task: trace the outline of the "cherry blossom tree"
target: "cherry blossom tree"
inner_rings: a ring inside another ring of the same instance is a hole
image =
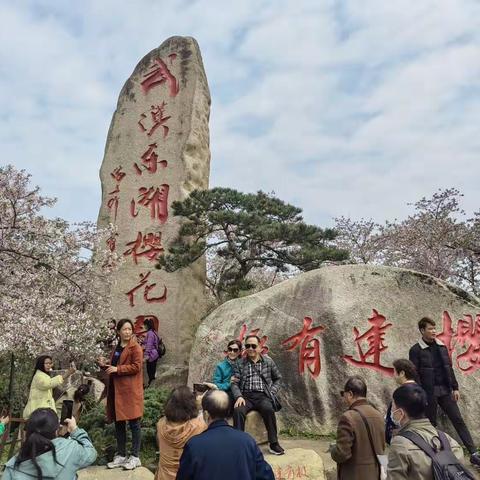
[[[0,324],[2,332],[0,339],[0,354],[14,353],[18,356],[33,357],[45,352],[51,353],[61,360],[74,360],[80,363],[91,363],[100,351],[101,342],[108,334],[107,321],[112,317],[109,292],[112,279],[111,271],[115,268],[117,260],[105,246],[111,231],[98,231],[92,223],[71,224],[59,218],[49,219],[42,213],[55,204],[55,199],[42,196],[38,187],[31,187],[30,175],[11,166],[0,168]]]
[[[480,212],[475,213],[474,218],[466,220],[465,212],[460,208],[460,201],[463,196],[457,189],[449,188],[435,192],[429,199],[425,197],[412,205],[414,209],[413,213],[403,220],[388,221],[381,225],[371,220],[354,220],[343,217],[337,218],[335,228],[338,234],[336,241],[338,247],[347,250],[350,254],[350,259],[358,263],[368,263],[408,268],[440,278],[478,295],[480,291]]]

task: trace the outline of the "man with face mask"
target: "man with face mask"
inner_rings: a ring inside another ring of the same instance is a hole
[[[422,337],[420,341],[410,348],[409,358],[415,366],[419,376],[419,382],[427,394],[427,405],[426,414],[433,426],[437,426],[437,411],[439,405],[452,423],[460,438],[470,454],[470,462],[475,465],[480,466],[480,457],[469,430],[464,421],[458,405],[460,398],[459,387],[446,346],[436,338],[436,324],[430,317],[424,317],[417,323]]]
[[[400,386],[406,384],[415,384],[417,379],[417,374],[415,366],[412,362],[406,359],[398,359],[393,362],[394,372],[394,377],[396,384]],[[396,430],[395,425],[391,419],[392,404],[391,402],[387,410],[385,421],[385,439],[387,444],[390,445],[392,437]]]
[[[391,418],[399,429],[398,434],[393,437],[389,451],[388,460],[387,480],[433,480],[432,462],[429,456],[410,440],[401,435],[405,432],[412,432],[418,435],[431,446],[439,447],[438,433],[426,416],[425,410],[427,402],[427,396],[424,390],[417,384],[406,384],[398,388],[393,395]],[[449,436],[445,434],[454,454],[460,461],[463,457],[463,451],[459,444]]]

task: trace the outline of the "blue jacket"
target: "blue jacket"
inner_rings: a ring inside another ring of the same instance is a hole
[[[234,480],[274,480],[274,475],[271,467],[264,459],[263,455],[253,438],[248,434],[232,427],[224,420],[216,420],[210,424],[206,431],[190,439],[187,443],[182,454],[176,480],[219,480],[223,479]]]
[[[231,378],[233,374],[233,369],[232,365],[226,357],[225,359],[216,366],[213,376],[213,383],[221,390],[225,391],[229,391],[231,387]]]
[[[41,469],[44,480],[75,480],[77,471],[90,465],[96,460],[97,453],[90,440],[87,433],[82,428],[76,428],[69,438],[58,437],[53,440],[56,452],[56,456],[58,463],[55,462],[51,450],[36,457],[37,462]],[[5,470],[3,473],[2,480],[33,480],[37,478],[37,472],[31,460],[26,460],[20,464],[16,470],[14,466],[16,455],[7,462]]]

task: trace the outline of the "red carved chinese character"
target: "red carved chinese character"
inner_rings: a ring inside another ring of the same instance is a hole
[[[113,252],[115,251],[116,247],[116,237],[118,237],[118,233],[114,233],[106,240],[106,244],[110,251]]]
[[[303,329],[298,333],[281,342],[283,346],[287,347],[287,351],[291,351],[301,344],[299,358],[299,373],[303,375],[306,366],[311,375],[315,378],[320,374],[321,368],[320,347],[320,343],[319,339],[315,339],[314,336],[324,331],[325,327],[321,325],[317,327],[310,328],[313,322],[312,317],[305,317],[303,321]]]
[[[138,264],[138,257],[146,257],[150,261],[155,261],[164,250],[163,246],[161,244],[161,233],[149,233],[142,235],[142,233],[138,232],[136,239],[126,244],[127,247],[131,247],[124,252],[124,256],[131,255],[135,263]]]
[[[163,129],[163,138],[166,138],[169,132],[169,127],[165,124],[172,116],[164,116],[166,104],[167,103],[163,102],[159,105],[151,105],[150,114],[150,120],[145,126],[145,119],[147,119],[147,116],[145,112],[140,115],[141,119],[137,122],[142,132],[147,132],[147,136],[151,136],[156,130],[161,125]]]
[[[170,95],[171,97],[175,97],[179,91],[179,85],[174,75],[170,71],[166,64],[160,59],[156,59],[149,72],[143,77],[146,79],[141,82],[142,89],[145,94],[152,88],[165,82],[169,85]],[[172,62],[177,56],[173,54],[169,56]]]
[[[152,320],[155,333],[159,331],[159,321],[157,317],[153,315],[140,315],[135,317],[134,328],[134,333],[137,335],[144,331],[144,323],[146,319]]]
[[[148,272],[144,274],[140,273],[139,275],[140,279],[140,283],[129,291],[124,294],[128,296],[130,305],[131,307],[135,306],[135,297],[136,291],[142,288],[144,289],[143,298],[148,303],[165,303],[167,296],[167,288],[164,284],[163,293],[161,296],[155,297],[150,297],[149,295],[150,291],[158,285],[154,283],[147,284],[148,279],[151,273],[152,272]]]
[[[301,466],[299,465],[297,468],[296,474],[296,478],[308,478],[306,467],[305,465]]]
[[[120,165],[109,174],[117,182],[114,190],[108,193],[109,198],[107,201],[107,207],[111,212],[113,209],[114,215],[114,221],[116,221],[119,201],[120,183],[126,175],[126,173],[122,171],[122,167]]]
[[[386,318],[373,309],[373,315],[367,321],[373,325],[368,331],[361,335],[356,327],[353,328],[355,339],[360,360],[356,360],[350,355],[345,355],[343,359],[352,364],[364,368],[369,368],[389,376],[393,376],[393,368],[381,365],[380,355],[388,348],[384,343],[385,332],[387,328],[392,327],[391,323],[384,325]],[[368,342],[368,349],[365,353],[361,346],[362,341]],[[366,361],[373,356],[373,362]]]
[[[248,335],[246,335],[247,329],[247,328],[246,324],[243,324],[239,335],[237,338],[239,341],[243,342],[245,338],[246,338],[250,335],[255,335],[259,337],[260,339],[259,345],[261,354],[267,354],[269,350],[269,347],[265,344],[268,340],[268,336],[264,336],[260,337],[259,333],[260,329],[259,328],[251,330],[250,331]],[[246,351],[243,351],[242,356],[245,357],[247,353]]]
[[[460,319],[457,324],[457,329],[455,333],[452,324],[452,320],[448,312],[444,310],[443,315],[443,332],[436,337],[445,344],[449,352],[451,359],[457,347],[466,349],[457,355],[456,359],[456,363],[459,369],[467,375],[472,373],[480,368],[480,314],[477,314],[474,321],[473,315],[465,314],[463,319]]]
[[[150,215],[152,219],[158,219],[163,225],[168,217],[168,199],[169,185],[163,184],[158,188],[151,187],[149,188],[143,187],[139,188],[139,198],[138,203],[143,206],[150,208]],[[135,209],[136,204],[133,198],[131,202],[130,212],[132,217],[136,217],[139,213]]]
[[[136,163],[134,163],[134,168],[138,176],[143,174],[142,168],[153,174],[157,172],[157,166],[159,165],[163,168],[167,168],[168,162],[165,160],[158,160],[158,156],[155,150],[157,147],[157,142],[150,144],[148,150],[141,156],[142,162],[140,166]]]
[[[110,173],[110,175],[117,183],[117,184],[121,182],[126,175],[126,173],[122,171],[122,167],[120,166],[119,166]]]
[[[283,476],[283,474],[281,466],[277,466],[276,469],[275,476],[275,480],[287,480],[285,476]]]

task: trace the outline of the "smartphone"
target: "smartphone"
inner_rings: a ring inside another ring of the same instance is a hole
[[[193,386],[194,391],[199,393],[203,393],[209,390],[210,389],[207,385],[203,384],[194,383]]]
[[[62,408],[61,413],[60,424],[65,424],[65,420],[68,419],[72,418],[73,412],[73,400],[64,400],[62,403]]]

